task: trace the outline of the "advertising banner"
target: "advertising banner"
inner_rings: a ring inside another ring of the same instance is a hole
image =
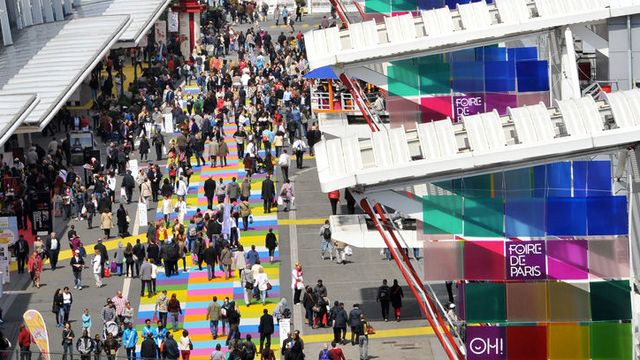
[[[466,94],[468,95],[456,96],[453,97],[453,111],[454,121],[458,122],[462,121],[462,116],[468,116],[477,114],[485,112],[485,99],[484,94]]]
[[[14,244],[18,239],[19,234],[18,233],[17,221],[16,217],[0,217],[0,243],[10,245]]]
[[[142,226],[146,226],[148,221],[147,212],[147,206],[145,203],[141,202],[139,203],[138,204],[138,217],[139,225]]]
[[[506,269],[506,276],[507,280],[537,280],[546,278],[546,245],[545,241],[511,241],[505,243]]]
[[[36,310],[31,310],[26,311],[23,315],[23,318],[25,325],[31,334],[34,342],[38,348],[41,353],[41,360],[50,360],[49,351],[49,342],[47,330],[42,315]]]
[[[33,233],[40,235],[47,235],[52,232],[52,207],[50,193],[48,192],[40,192],[35,194],[34,198],[33,209]]]
[[[506,329],[503,327],[489,326],[472,326],[467,328],[467,336],[466,340],[467,358],[469,360],[504,360],[507,358],[506,345]]]
[[[168,22],[168,31],[171,32],[178,32],[179,30],[179,18],[178,13],[170,11],[167,16]]]

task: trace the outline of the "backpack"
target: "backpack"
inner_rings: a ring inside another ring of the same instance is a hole
[[[323,231],[322,235],[325,240],[330,240],[332,235],[331,230],[329,227],[325,227]]]
[[[329,350],[323,349],[320,355],[320,360],[331,360],[332,358],[331,354],[330,354]]]
[[[189,236],[191,237],[195,237],[197,234],[197,230],[195,226],[191,226],[193,227],[190,227],[189,232]]]

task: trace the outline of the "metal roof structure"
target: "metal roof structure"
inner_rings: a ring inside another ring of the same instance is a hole
[[[109,52],[111,47],[116,43],[131,22],[130,17],[125,15],[80,18],[67,21],[56,35],[49,40],[18,70],[16,74],[4,83],[0,89],[0,96],[29,93],[36,93],[40,101],[29,114],[23,117],[25,127],[18,130],[23,132],[37,131],[45,127],[57,112],[83,81],[97,63]],[[24,51],[31,51],[26,46]]]
[[[115,46],[115,48],[123,48],[136,46],[148,32],[172,1],[170,0],[112,0],[110,1],[103,1],[83,2],[81,7],[77,8],[77,15],[82,17],[104,15],[129,15],[132,21]]]
[[[638,13],[638,0],[573,0],[569,1],[547,0],[494,0],[495,4],[488,4],[484,1],[458,5],[455,10],[450,10],[446,7],[433,10],[421,11],[416,18],[410,14],[384,18],[384,23],[378,25],[374,20],[350,24],[348,29],[341,30],[336,27],[305,32],[305,41],[310,68],[315,69],[326,65],[346,68],[353,68],[374,63],[405,59],[497,43],[524,36],[548,31],[559,27],[604,21],[609,18]]]
[[[13,95],[0,95],[0,146],[4,145],[17,128],[38,104],[40,100],[36,94],[17,94]]]
[[[388,129],[371,133],[370,137],[360,140],[355,137],[323,140],[314,146],[321,188],[325,192],[349,187],[360,186],[368,190],[396,188],[494,172],[498,169],[506,170],[623,149],[637,142],[640,137],[640,89],[607,94],[606,101],[596,101],[589,96],[578,99],[558,100],[554,108],[548,109],[542,104],[509,109],[507,115],[500,117],[496,111],[463,117],[463,123],[453,125],[450,119],[419,124],[415,130],[406,131],[403,127]]]

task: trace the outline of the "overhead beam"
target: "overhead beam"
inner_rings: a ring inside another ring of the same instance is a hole
[[[608,58],[609,56],[609,45],[608,41],[604,39],[600,36],[584,25],[573,25],[569,27],[573,33],[578,37],[591,46],[597,51]]]

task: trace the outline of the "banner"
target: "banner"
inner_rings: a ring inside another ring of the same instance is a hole
[[[26,311],[23,316],[23,318],[25,325],[31,334],[34,342],[38,348],[41,353],[41,360],[50,360],[49,351],[49,342],[47,330],[42,315],[36,310],[31,310]]]
[[[473,115],[484,112],[485,108],[485,102],[483,94],[467,94],[469,95],[457,96],[453,96],[453,111],[454,121],[458,122],[462,121],[462,116],[468,116]]]
[[[278,325],[279,327],[279,333],[280,345],[282,348],[282,342],[289,336],[287,336],[291,331],[291,320],[287,318],[281,318]]]
[[[506,345],[506,332],[504,327],[490,326],[472,326],[467,328],[467,336],[466,340],[467,356],[467,360],[503,360],[507,358]]]
[[[9,267],[11,256],[9,249],[9,245],[5,243],[0,243],[0,270],[2,273],[2,284],[7,284],[10,280],[10,274]]]
[[[168,20],[168,32],[178,32],[179,30],[179,18],[178,13],[171,11],[169,11],[167,16]]]
[[[144,203],[140,202],[139,204],[138,202],[138,218],[139,226],[146,226],[148,221],[147,212],[147,205]]]
[[[52,225],[52,210],[51,197],[49,192],[39,192],[34,196],[33,211],[33,228],[32,230],[34,234],[42,235],[46,235],[50,234],[53,230]]]
[[[174,131],[173,120],[173,116],[170,112],[169,114],[163,114],[164,120],[164,132],[167,133],[172,134]]]
[[[15,216],[13,217],[0,217],[0,244],[13,245],[18,239],[19,234],[18,233],[17,220]]]
[[[132,159],[128,161],[128,170],[130,170],[133,177],[137,180],[139,171],[138,160],[136,159]]]
[[[505,242],[506,266],[506,278],[509,280],[530,280],[545,279],[547,271],[546,266],[546,245],[545,241],[528,241],[524,242],[514,241],[509,242]]]
[[[167,22],[164,20],[158,20],[155,25],[155,42],[158,44],[162,43],[163,44],[167,44]]]

